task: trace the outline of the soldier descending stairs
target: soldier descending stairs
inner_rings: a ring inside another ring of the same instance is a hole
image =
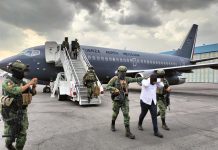
[[[58,95],[58,99],[61,100],[65,100],[68,96],[71,100],[76,101],[78,101],[80,105],[99,104],[101,103],[101,96],[99,95],[91,96],[87,97],[89,89],[83,85],[83,78],[88,69],[91,65],[85,54],[83,50],[79,50],[78,57],[77,59],[72,58],[72,53],[68,50],[70,49],[71,51],[71,44],[69,49],[66,49],[68,48],[62,46],[63,50],[58,49],[61,47],[55,42],[53,41],[49,41],[45,43],[45,48],[46,62],[49,63],[55,63],[56,68],[57,67],[63,67],[64,71],[57,74],[57,77],[54,83],[54,87],[52,91],[51,97],[55,97],[54,96],[56,92]],[[99,89],[98,93],[102,93],[103,95],[103,88],[97,76],[96,75],[95,85],[90,87],[97,87],[94,89]],[[90,101],[91,97],[93,99]]]

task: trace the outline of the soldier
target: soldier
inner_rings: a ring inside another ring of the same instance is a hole
[[[5,144],[6,142],[6,148],[10,150],[15,150],[16,146],[16,150],[22,150],[24,147],[26,140],[26,136],[29,122],[28,124],[27,108],[28,106],[31,102],[32,96],[36,94],[36,89],[35,91],[37,80],[37,78],[33,78],[29,83],[24,82],[23,79],[25,75],[25,72],[29,71],[28,70],[28,66],[19,61],[15,61],[8,66],[9,71],[12,73],[12,77],[8,76],[6,78],[2,84],[2,91],[3,89],[1,100],[2,109],[1,112],[4,123],[4,133],[3,137],[6,137]],[[15,148],[13,145],[13,141],[14,143],[16,139],[16,143]]]
[[[80,48],[80,46],[78,42],[78,39],[74,39],[76,40],[71,42],[71,46],[74,57],[74,59],[78,59],[77,58]]]
[[[156,91],[157,97],[157,104],[159,108],[158,116],[159,114],[161,117],[162,124],[162,128],[166,130],[170,130],[165,121],[166,115],[167,103],[167,99],[166,99],[168,94],[169,94],[170,91],[171,93],[171,87],[169,85],[168,81],[164,78],[165,72],[165,71],[161,69],[162,70],[157,70],[157,74],[159,78],[161,78],[162,81],[164,85],[165,86],[161,88],[157,88],[157,93]]]
[[[129,122],[130,118],[129,113],[129,108],[128,89],[128,84],[132,82],[142,82],[140,81],[144,78],[136,78],[126,77],[126,73],[127,69],[125,66],[119,66],[117,72],[118,70],[117,76],[114,76],[109,82],[107,86],[107,88],[109,91],[110,89],[113,106],[112,110],[113,110],[111,126],[111,129],[113,132],[116,131],[115,126],[115,122],[117,117],[119,113],[119,109],[121,108],[124,118],[124,123],[126,130],[126,137],[130,138],[131,139],[135,139],[135,135],[133,135],[130,131],[130,127]]]
[[[83,85],[87,87],[87,95],[89,104],[90,102],[90,101],[92,98],[94,88],[94,84],[98,85],[97,84],[97,79],[94,69],[93,65],[92,67],[91,65],[88,69],[88,70],[84,76],[83,79]]]
[[[65,47],[69,53],[69,46],[68,37],[65,37],[65,39],[62,43],[61,45],[61,49],[62,51]]]

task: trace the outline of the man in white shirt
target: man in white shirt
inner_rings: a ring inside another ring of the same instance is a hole
[[[142,87],[140,97],[141,113],[139,117],[138,125],[138,129],[141,130],[143,130],[142,125],[143,120],[146,115],[149,109],[151,116],[153,125],[154,135],[158,137],[163,138],[163,135],[158,131],[157,120],[157,108],[156,91],[157,87],[162,87],[164,86],[160,79],[157,79],[157,75],[156,74],[152,74],[149,79],[143,79],[142,82]]]

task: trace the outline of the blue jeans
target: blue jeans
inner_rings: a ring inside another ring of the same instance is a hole
[[[157,133],[158,132],[157,119],[157,105],[155,105],[153,101],[152,101],[151,105],[149,105],[145,103],[141,100],[140,101],[141,109],[141,113],[139,117],[139,120],[138,125],[140,125],[141,127],[144,118],[146,115],[149,109],[151,115],[153,127],[154,133]]]

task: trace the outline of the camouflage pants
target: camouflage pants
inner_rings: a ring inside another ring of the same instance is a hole
[[[129,122],[130,118],[129,113],[129,101],[127,97],[125,100],[120,102],[121,101],[114,101],[113,99],[112,103],[113,101],[112,111],[113,109],[112,120],[116,120],[117,117],[119,113],[120,107],[121,109],[123,114],[124,120],[124,124],[125,126],[129,126]]]
[[[29,125],[28,121],[27,110],[24,110],[23,115],[24,113],[21,124],[21,129],[20,133],[19,133],[17,138],[15,139],[16,141],[16,145],[15,145],[17,150],[22,150],[25,144],[26,140],[27,130]],[[4,121],[4,134],[6,135],[10,135],[12,133],[13,125],[14,124],[10,124],[6,121]],[[5,140],[6,145],[9,145],[13,143],[12,139],[11,137],[7,137]],[[15,118],[16,116],[16,114],[10,112],[9,115],[9,119],[11,118]]]
[[[164,97],[162,96],[157,96],[157,103],[159,110],[161,118],[165,118],[167,106],[166,108],[166,101]]]
[[[87,97],[92,98],[94,87],[94,83],[93,82],[89,82],[88,84],[87,82]]]

